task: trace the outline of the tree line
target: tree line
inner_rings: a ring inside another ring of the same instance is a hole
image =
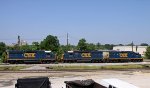
[[[103,44],[99,43],[99,42],[95,44],[93,43],[87,43],[86,39],[83,38],[79,40],[78,44],[76,45],[69,45],[71,44],[65,45],[60,45],[59,41],[57,37],[58,36],[48,35],[47,37],[40,42],[32,42],[32,44],[31,45],[25,44],[27,45],[22,45],[20,46],[17,44],[13,46],[7,46],[5,43],[1,42],[0,43],[0,56],[3,55],[1,54],[7,50],[50,50],[58,54],[58,56],[64,52],[74,50],[86,51],[97,50],[112,50],[114,46],[125,46],[122,44],[115,45],[113,44]],[[147,48],[146,56],[149,58],[150,58],[150,47]],[[148,46],[148,44],[146,43],[141,43],[141,46]],[[129,44],[127,44],[128,46],[135,45],[133,43]]]

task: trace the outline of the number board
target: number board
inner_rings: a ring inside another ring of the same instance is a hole
[[[120,53],[120,57],[126,58],[127,56],[128,58],[128,53]]]
[[[35,57],[35,53],[24,53],[24,57],[27,58],[34,58]]]
[[[91,53],[82,53],[81,56],[87,58],[91,57]]]

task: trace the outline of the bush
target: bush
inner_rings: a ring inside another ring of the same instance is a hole
[[[0,63],[2,63],[2,58],[0,56]]]
[[[60,48],[56,53],[56,57],[58,62],[62,62],[63,58],[63,50]]]
[[[6,52],[3,52],[1,60],[1,62],[6,63],[7,61],[7,56]]]
[[[145,53],[146,58],[149,59],[150,59],[150,46],[148,47],[147,48],[147,49]]]

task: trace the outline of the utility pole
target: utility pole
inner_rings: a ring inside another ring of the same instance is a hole
[[[20,36],[18,34],[18,46],[20,46]]]
[[[68,33],[67,34],[67,47],[69,43]]]
[[[138,49],[138,45],[136,45],[136,53]]]
[[[133,51],[133,40],[131,46],[132,44],[132,53]]]

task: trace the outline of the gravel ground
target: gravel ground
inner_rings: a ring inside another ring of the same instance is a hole
[[[51,83],[52,88],[65,88],[65,86],[64,81],[75,80],[79,80],[92,79],[97,82],[100,82],[101,79],[113,78],[117,78],[121,80],[125,81],[139,87],[140,88],[149,88],[150,86],[150,71],[148,70],[140,70],[120,71],[116,71],[105,70],[101,71],[97,71],[75,72],[56,71],[51,73],[52,72],[46,73],[0,73],[0,88],[15,88],[15,84],[17,79],[19,78],[30,77],[38,77],[45,76],[49,77],[49,81],[50,80],[52,84]]]
[[[0,64],[0,68],[2,66],[45,66],[43,67],[50,66],[100,66],[113,65],[123,65],[136,64],[150,64],[150,62],[130,62],[128,63],[66,63],[52,64]]]
[[[51,83],[52,88],[65,88],[65,86],[64,81],[77,80],[81,80],[92,79],[97,82],[99,83],[102,79],[117,78],[121,80],[125,81],[139,87],[140,88],[149,88],[150,86],[150,71],[148,70],[136,70],[120,71],[106,70],[102,70],[100,71],[88,71],[78,72],[70,71],[72,72],[66,71],[52,71],[45,73],[10,73],[0,73],[0,88],[15,88],[15,84],[17,79],[19,78],[32,77],[39,77],[44,76],[48,77],[52,84]],[[141,62],[137,63],[75,63],[69,64],[69,63],[51,64],[21,64],[7,65],[3,65],[1,64],[0,66],[29,66],[29,68],[23,69],[21,70],[45,70],[47,66],[82,66],[98,66],[115,65],[133,64],[150,64],[150,62]]]

